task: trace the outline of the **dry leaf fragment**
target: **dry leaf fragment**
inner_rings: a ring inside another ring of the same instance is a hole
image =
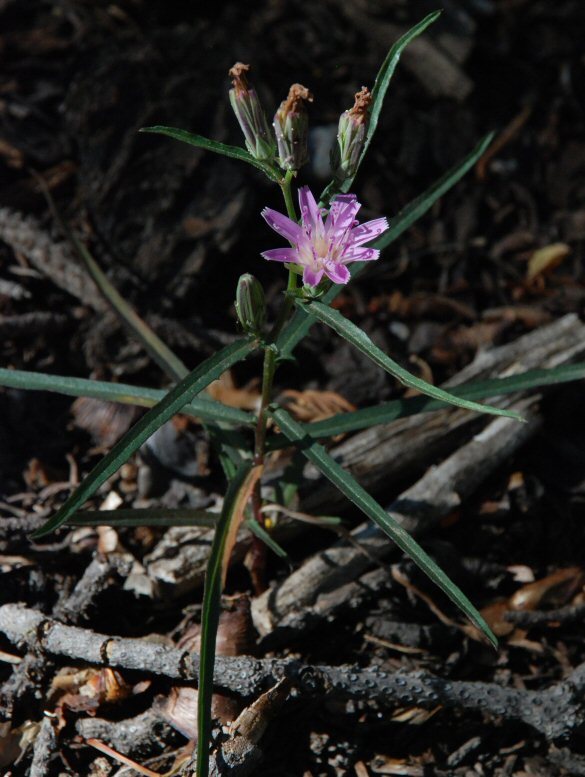
[[[392,758],[382,755],[376,755],[372,761],[370,766],[373,773],[387,775],[396,775],[402,777],[423,777],[426,768],[422,765],[414,764],[409,760]]]
[[[577,566],[559,570],[546,577],[524,586],[514,593],[509,600],[509,609],[516,610],[532,610],[555,606],[561,606],[566,603],[582,588],[585,581],[585,571]]]
[[[441,708],[440,705],[432,709],[425,709],[416,707],[400,708],[393,712],[390,719],[394,722],[407,723],[411,725],[420,725],[426,722],[438,712]]]
[[[89,397],[80,397],[74,401],[71,410],[75,425],[79,428],[89,433],[96,444],[108,448],[112,447],[128,430],[137,417],[140,411],[136,406],[105,401]]]
[[[570,252],[570,246],[565,243],[558,242],[535,250],[528,263],[526,278],[529,282],[534,280],[538,276],[547,274],[557,267]]]
[[[293,416],[297,420],[303,423],[308,423],[327,419],[337,414],[356,410],[355,406],[338,393],[331,391],[308,390],[298,391],[290,389],[282,392],[279,400]]]
[[[259,407],[261,394],[258,381],[253,381],[242,388],[236,388],[231,372],[230,370],[221,375],[219,379],[212,382],[207,389],[207,393],[210,398],[229,406],[244,410],[257,411]]]
[[[259,742],[270,722],[284,703],[290,691],[290,681],[286,678],[282,678],[275,686],[263,694],[255,701],[243,710],[229,728],[229,735],[235,737],[243,737],[255,745]]]

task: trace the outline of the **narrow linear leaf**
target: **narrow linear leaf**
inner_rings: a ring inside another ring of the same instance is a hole
[[[320,198],[323,205],[327,205],[332,197],[339,192],[349,192],[353,184],[356,174],[366,155],[378,125],[387,91],[403,51],[409,44],[439,18],[441,10],[429,14],[399,38],[388,51],[387,55],[378,72],[372,90],[372,101],[366,137],[354,175],[347,179],[339,186],[333,180],[322,193]]]
[[[314,439],[322,439],[367,428],[417,414],[446,408],[448,403],[422,396],[418,396],[382,403],[376,406],[336,415],[322,421],[304,424],[305,432]],[[585,378],[585,363],[575,363],[547,369],[530,370],[518,375],[478,381],[449,388],[450,393],[461,398],[478,400],[568,382]],[[267,450],[274,450],[289,444],[283,435],[275,435],[267,440]]]
[[[0,368],[0,386],[28,390],[47,391],[75,397],[90,397],[113,402],[151,408],[164,398],[168,391],[117,383],[112,383],[79,378]],[[252,414],[237,408],[233,408],[211,399],[196,398],[183,408],[182,413],[207,421],[220,421],[233,425],[254,426],[256,421]]]
[[[439,18],[441,11],[436,11],[429,14],[399,38],[390,49],[376,77],[372,93],[372,102],[366,138],[360,157],[357,170],[365,158],[378,125],[384,102],[389,86],[403,51],[409,44]],[[347,193],[351,188],[355,175],[346,180],[341,189]]]
[[[427,212],[435,202],[461,179],[485,152],[493,137],[493,133],[488,135],[464,158],[439,179],[428,189],[407,205],[394,217],[390,219],[390,229],[373,243],[372,247],[379,249],[385,248],[393,242],[407,229]],[[277,344],[282,359],[290,359],[296,346],[306,335],[314,323],[304,310],[300,309],[278,337]],[[333,301],[346,286],[335,283],[324,295],[323,300],[327,304]],[[365,269],[368,262],[354,263],[351,269],[352,279]]]
[[[365,156],[370,143],[375,133],[382,110],[387,91],[402,53],[409,44],[439,18],[442,12],[438,10],[429,14],[404,34],[391,47],[376,77],[372,93],[372,105],[370,113],[366,142],[362,151],[361,162]]]
[[[209,745],[211,734],[211,709],[217,632],[220,612],[222,585],[222,573],[225,562],[228,537],[240,495],[250,473],[251,464],[243,464],[230,482],[212,544],[205,579],[201,624],[201,640],[198,697],[198,718],[197,722],[198,736],[196,777],[208,777],[209,763]]]
[[[143,346],[146,351],[161,368],[167,374],[174,380],[179,380],[186,376],[189,371],[183,363],[134,310],[119,293],[99,266],[88,249],[71,228],[62,216],[57,207],[49,188],[41,176],[36,176],[47,200],[50,210],[64,235],[70,243],[101,293],[123,323]]]
[[[141,128],[138,132],[164,135],[196,147],[245,162],[255,167],[265,173],[271,180],[278,181],[279,177],[278,172],[269,165],[254,158],[249,152],[242,148],[226,144],[206,138],[198,134],[177,128],[157,125],[156,126]]]
[[[167,346],[126,301],[109,280],[97,263],[87,248],[72,231],[65,227],[69,237],[92,279],[106,300],[134,337],[139,341],[150,356],[168,376],[175,380],[180,380],[188,374],[189,370],[179,357]]]
[[[392,375],[405,386],[415,389],[428,396],[459,407],[492,415],[509,417],[520,421],[524,420],[518,413],[482,404],[456,396],[412,375],[384,353],[381,349],[376,346],[367,334],[337,311],[317,300],[307,303],[302,300],[296,300],[297,305],[304,306],[310,315],[328,326],[367,356],[376,364]]]
[[[221,514],[190,508],[143,508],[139,509],[129,508],[122,508],[114,510],[79,511],[66,521],[67,525],[89,526],[138,527],[147,526],[154,527],[195,526],[214,528],[217,524]]]
[[[459,608],[470,620],[473,624],[483,632],[494,647],[498,646],[496,638],[478,611],[458,587],[447,576],[419,545],[377,501],[317,443],[308,436],[303,426],[294,420],[284,409],[272,406],[268,412],[289,440],[354,504],[388,535]]]
[[[158,527],[192,526],[206,528],[216,528],[221,514],[190,508],[145,508],[141,509],[129,508],[121,508],[114,510],[77,511],[73,517],[67,520],[67,525],[82,526],[111,526],[115,528],[132,528],[145,526]],[[250,518],[244,521],[245,526],[269,548],[275,555],[290,562],[287,552],[274,539],[269,532],[254,519]]]
[[[181,380],[189,374],[189,370],[175,354],[137,314],[110,282],[88,250],[62,218],[56,206],[49,189],[43,179],[39,177],[50,208],[64,233],[71,242],[90,275],[105,298],[126,327],[143,346],[156,363],[174,380]],[[234,432],[225,431],[226,424],[220,420],[215,420],[216,426],[206,427],[212,445],[220,455],[222,450],[237,466],[245,459],[239,452],[247,446],[237,434],[234,440]],[[226,474],[229,480],[229,472],[226,468]],[[221,458],[222,464],[225,458]]]
[[[425,214],[431,206],[456,184],[476,163],[484,154],[494,138],[493,132],[486,135],[465,158],[434,183],[431,187],[408,204],[390,222],[390,229],[375,241],[372,246],[380,250],[385,248],[392,243],[407,229]]]
[[[264,468],[262,464],[250,469],[240,487],[231,512],[231,518],[225,541],[225,546],[223,554],[222,571],[222,585],[225,585],[226,578],[230,559],[237,537],[238,532],[244,519],[244,513],[248,501],[257,482],[261,476]]]
[[[35,538],[43,536],[61,526],[90,496],[159,428],[223,372],[234,364],[243,359],[255,348],[255,342],[248,340],[240,340],[223,349],[205,361],[179,383],[156,405],[150,410],[117,442],[109,453],[96,466],[67,500],[56,514],[31,536]]]
[[[287,553],[274,539],[268,531],[253,518],[249,518],[245,522],[246,527],[271,550],[279,557],[290,563],[289,557]]]

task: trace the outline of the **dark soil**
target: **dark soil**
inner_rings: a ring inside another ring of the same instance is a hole
[[[79,0],[0,0],[0,366],[164,388],[167,379],[105,306],[91,280],[71,264],[43,266],[32,254],[43,237],[66,246],[38,181],[42,176],[62,214],[127,300],[190,367],[238,336],[233,302],[238,276],[251,271],[264,283],[272,316],[280,303],[284,280],[281,268],[259,257],[274,239],[259,214],[265,204],[283,210],[279,190],[247,166],[138,130],[154,123],[186,128],[219,141],[242,144],[227,96],[229,67],[237,60],[252,63],[254,81],[269,111],[280,103],[293,81],[311,88],[312,161],[299,178],[319,192],[332,129],[363,83],[371,85],[389,47],[402,32],[436,7],[432,0],[374,0],[193,4],[138,0],[96,3]],[[339,298],[339,307],[393,357],[438,385],[469,363],[478,352],[508,342],[571,313],[585,313],[583,257],[585,242],[585,5],[576,0],[444,0],[442,17],[424,36],[424,45],[399,63],[370,155],[355,182],[364,218],[394,214],[462,158],[490,130],[497,134],[491,152]],[[28,528],[49,515],[137,416],[134,410],[45,393],[0,389],[0,605],[21,601],[55,619],[113,636],[181,639],[200,615],[201,584],[155,592],[141,565],[161,540],[162,529],[121,529],[115,538],[100,529],[70,529],[33,544]],[[425,538],[426,546],[479,607],[506,601],[525,584],[542,580],[536,611],[582,605],[584,592],[585,415],[582,382],[548,391],[540,409],[542,429]],[[292,694],[270,723],[256,775],[585,775],[585,740],[579,726],[561,740],[504,715],[411,704],[389,706]],[[309,663],[429,671],[441,677],[539,691],[561,681],[585,661],[582,622],[576,617],[512,626],[495,617],[502,636],[498,654],[460,628],[457,614],[407,561],[395,556],[395,568],[409,584],[384,584],[367,600],[315,631],[295,633],[272,654]],[[89,668],[83,660],[38,655],[1,637],[0,649],[23,663],[0,662],[0,764],[9,775],[115,774],[120,766],[83,742],[77,722],[94,716],[117,723],[159,706],[172,680],[122,669],[119,680],[141,691],[105,699],[70,683],[66,700],[54,681],[62,667]],[[206,507],[217,503],[224,490],[221,469],[200,428],[178,422],[105,486],[90,506],[149,505]],[[277,390],[333,390],[359,408],[403,395],[403,389],[322,328],[315,329],[277,376]],[[150,760],[184,746],[188,739],[159,723],[143,745],[127,755],[163,774],[173,761]],[[333,541],[329,532],[304,526],[304,535],[283,541],[295,566]],[[111,555],[107,573],[78,612],[66,603],[91,562]],[[422,463],[379,487],[377,496],[387,506],[433,462]],[[56,713],[56,737],[45,747],[26,742],[25,731],[36,733],[45,713]],[[256,357],[233,370],[233,383],[250,394],[261,365]],[[250,577],[240,559],[228,579],[228,593],[254,596]],[[558,261],[532,278],[529,267],[536,250],[559,244]],[[268,558],[268,584],[290,574],[286,561]],[[266,654],[254,636],[233,652]],[[447,616],[440,621],[413,585]],[[346,506],[344,516],[350,528],[362,519]],[[17,227],[27,233],[27,248],[13,236]],[[125,585],[134,573],[141,585]]]

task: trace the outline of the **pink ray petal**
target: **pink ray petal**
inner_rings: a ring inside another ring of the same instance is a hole
[[[324,269],[318,269],[316,270],[306,265],[303,272],[303,283],[314,287],[318,285],[321,280],[324,273]]]
[[[298,263],[299,258],[297,250],[295,248],[286,247],[282,248],[271,249],[263,252],[262,251],[261,256],[270,261],[275,261],[293,263]]]
[[[323,222],[321,214],[316,201],[308,186],[304,186],[299,189],[298,196],[302,222],[304,226],[310,229],[311,235],[315,235],[322,227]]]
[[[380,250],[371,248],[353,247],[349,247],[343,256],[343,262],[346,263],[357,261],[373,261],[378,259],[380,254]]]
[[[349,280],[351,276],[349,270],[342,263],[331,263],[325,267],[325,274],[335,283],[342,284],[346,284]]]
[[[344,195],[338,195],[331,204],[330,210],[325,223],[325,228],[329,234],[341,235],[352,225],[356,215],[361,206],[354,194],[348,194]]]
[[[377,238],[390,227],[386,218],[380,218],[378,219],[372,220],[359,225],[352,229],[350,235],[351,243],[356,246],[361,245]]]
[[[269,226],[292,243],[296,244],[299,240],[302,234],[301,227],[285,215],[267,207],[262,210],[261,214]]]

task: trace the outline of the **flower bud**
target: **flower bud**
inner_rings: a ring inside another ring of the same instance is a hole
[[[266,307],[264,291],[262,285],[253,275],[246,273],[240,277],[237,286],[235,308],[240,323],[245,332],[257,336],[261,334],[265,324],[266,318]]]
[[[233,80],[233,87],[229,92],[229,99],[237,119],[244,134],[246,147],[250,154],[255,158],[261,161],[269,161],[274,157],[276,150],[276,145],[265,115],[256,92],[248,86],[246,74],[250,69],[249,65],[238,62],[228,71]]]
[[[308,118],[304,102],[313,102],[313,96],[307,88],[299,84],[293,84],[290,88],[287,99],[282,102],[274,117],[274,126],[277,142],[280,166],[286,170],[296,171],[308,161]]]
[[[331,153],[331,165],[335,180],[339,183],[355,175],[365,141],[369,117],[369,108],[372,101],[371,95],[367,87],[363,87],[355,96],[355,104],[351,109],[341,114],[338,127],[337,142],[333,147]]]

